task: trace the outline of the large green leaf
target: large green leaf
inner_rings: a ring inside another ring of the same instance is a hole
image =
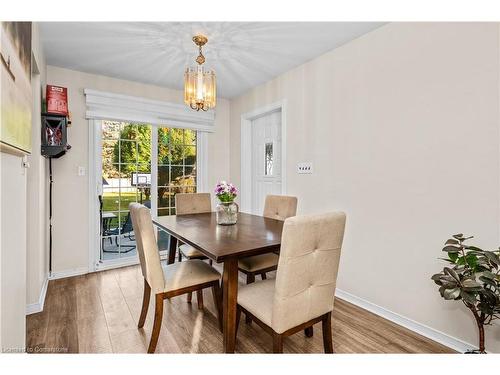
[[[485,251],[480,248],[473,246],[465,246],[465,248],[476,252],[483,253],[481,252]]]
[[[482,255],[477,258],[477,263],[480,265],[490,267],[489,264],[489,262],[487,258],[483,255]]]
[[[436,274],[431,277],[432,281],[433,279],[437,285],[443,286],[448,289],[457,287],[459,285],[458,283],[453,277],[439,273],[441,274]]]
[[[466,279],[462,281],[462,285],[465,291],[479,291],[483,289],[483,288],[482,284],[481,284],[476,281],[472,279]]]
[[[480,276],[479,279],[481,281],[487,285],[488,285],[496,289],[498,288],[498,284],[494,281],[490,279],[485,277],[486,276]]]
[[[442,298],[443,297],[444,299],[444,293],[446,289],[446,287],[442,286],[439,288],[439,292]]]
[[[460,282],[460,278],[455,270],[452,269],[447,267],[444,267],[443,271],[448,275],[452,277],[458,282]]]
[[[493,252],[489,251],[484,251],[484,254],[488,259],[491,263],[493,263],[497,268],[500,264],[500,260],[498,256]]]
[[[467,292],[463,290],[461,292],[461,296],[464,300],[465,301],[469,303],[474,304],[477,302],[477,297],[475,293],[473,292]]]
[[[467,254],[465,258],[466,261],[469,266],[470,266],[474,271],[478,263],[478,259],[476,255],[472,254]]]
[[[461,251],[461,247],[456,246],[452,245],[447,245],[441,250],[450,253],[459,253]]]
[[[486,289],[485,289],[480,292],[481,295],[486,301],[490,306],[495,307],[498,303],[498,297],[495,293],[490,290]]]
[[[431,279],[435,281],[438,280],[440,280],[444,275],[441,273],[436,274],[432,275]]]
[[[448,289],[452,289],[460,286],[459,285],[456,281],[449,282],[445,281],[441,281],[441,285],[445,288]]]
[[[443,297],[447,300],[450,300],[458,298],[460,295],[460,288],[454,288],[452,289],[445,289],[443,293]]]
[[[459,244],[459,241],[455,239],[448,239],[445,243],[445,245],[454,245]]]
[[[450,285],[457,286],[458,284],[458,282],[453,278],[451,276],[439,274],[442,277],[437,277],[433,279],[438,285]]]
[[[442,258],[437,258],[439,259],[447,262],[451,264],[455,264],[455,261],[451,260],[452,259]],[[451,254],[450,252],[449,254]]]
[[[475,275],[482,277],[492,280],[496,280],[497,276],[497,275],[489,271],[483,271],[478,273]]]

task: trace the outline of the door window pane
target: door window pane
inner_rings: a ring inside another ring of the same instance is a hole
[[[265,175],[272,175],[273,173],[273,144],[274,143],[270,142],[265,144]]]
[[[151,126],[146,124],[132,124],[124,122],[102,121],[102,166],[103,190],[101,210],[101,260],[109,260],[127,257],[132,257],[137,255],[136,243],[129,211],[129,203],[134,202],[140,202],[146,204],[150,197],[151,173]]]
[[[192,193],[196,192],[196,162],[197,158],[196,135],[196,131],[187,129],[158,128],[158,157],[159,161],[158,170],[158,215],[175,215],[175,194],[188,192]]]
[[[101,199],[101,260],[108,260],[136,256],[137,252],[134,234],[130,219],[129,206],[130,202],[139,202],[151,208],[151,179],[152,131],[156,131],[158,138],[157,148],[158,160],[156,165],[157,181],[153,181],[157,188],[157,216],[175,215],[175,197],[176,193],[196,193],[197,155],[197,132],[189,129],[160,128],[145,124],[135,124],[117,121],[102,121],[102,179],[103,191]],[[166,249],[169,237],[165,234],[161,241],[160,249]]]
[[[186,165],[195,165],[196,163],[196,147],[190,146],[185,146],[184,149],[184,160],[183,164]]]
[[[171,175],[169,183],[179,184],[180,179],[184,176],[184,168],[182,165],[178,165],[176,166],[172,166],[171,169]]]
[[[160,208],[162,209],[158,209],[158,216],[166,216],[170,215],[170,209],[168,208]]]
[[[120,132],[122,123],[121,122],[111,121],[103,121],[102,126],[102,139],[105,140],[118,140],[120,136]]]

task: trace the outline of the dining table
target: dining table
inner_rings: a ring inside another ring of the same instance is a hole
[[[238,260],[242,258],[276,251],[280,249],[283,221],[246,213],[238,213],[237,223],[232,225],[217,225],[216,212],[195,214],[160,216],[153,220],[154,224],[161,229],[171,235],[168,254],[168,264],[175,263],[178,241],[188,244],[202,252],[208,258],[217,263],[223,263],[222,287],[223,331],[223,349],[225,353],[234,353],[236,337],[237,303],[238,283]]]

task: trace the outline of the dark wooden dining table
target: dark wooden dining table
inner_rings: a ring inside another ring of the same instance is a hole
[[[238,214],[237,224],[224,226],[216,224],[216,213],[195,214],[174,216],[161,216],[154,220],[154,224],[171,235],[168,257],[168,264],[174,263],[178,241],[188,244],[202,252],[210,259],[218,263],[223,263],[223,275],[222,279],[223,299],[223,345],[225,353],[234,353],[235,343],[238,282],[238,260],[245,257],[267,253],[275,251],[280,248],[283,222],[279,220],[243,213]]]

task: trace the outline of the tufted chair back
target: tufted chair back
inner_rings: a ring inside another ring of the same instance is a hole
[[[210,193],[179,193],[175,195],[176,213],[178,215],[194,214],[211,212],[211,202]]]
[[[333,310],[334,296],[335,289],[346,218],[344,212],[335,212],[326,214],[299,216],[287,219],[284,224],[282,236],[281,250],[276,277],[275,291],[272,314],[272,327],[278,334],[290,329]]]
[[[267,195],[266,197],[263,216],[266,217],[283,221],[288,218],[296,215],[297,205],[297,198],[293,196]]]
[[[130,203],[129,208],[137,246],[141,267],[143,276],[147,281],[154,293],[159,293],[164,291],[165,285],[163,270],[162,270],[158,248],[150,212],[148,208],[138,203]]]

